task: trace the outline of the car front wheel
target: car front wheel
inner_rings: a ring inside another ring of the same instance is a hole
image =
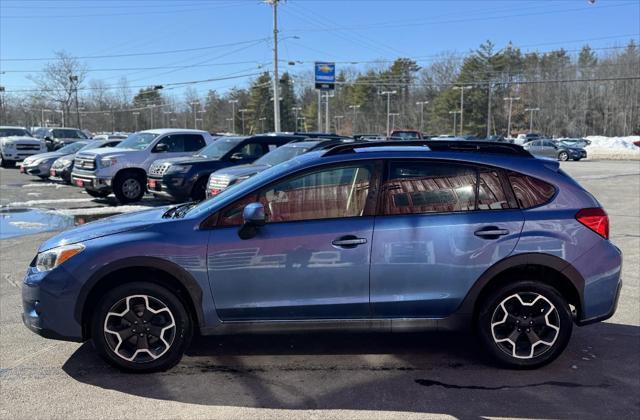
[[[175,294],[161,286],[145,282],[133,282],[118,287],[105,294],[98,304],[97,311],[92,323],[92,340],[98,352],[107,362],[124,371],[137,372],[151,372],[167,370],[179,362],[192,337],[192,328],[190,318],[183,304]]]
[[[565,299],[553,288],[543,283],[532,281],[519,281],[497,289],[484,300],[478,318],[478,331],[485,348],[494,359],[506,367],[523,369],[540,367],[551,362],[560,355],[568,343],[572,332],[573,322],[569,306]]]
[[[563,161],[567,161],[569,158],[569,156],[567,152],[563,151],[558,154],[558,160]]]
[[[133,172],[128,172],[118,176],[115,180],[113,187],[114,193],[119,202],[123,204],[139,201],[142,199],[145,191],[145,181],[140,174]]]

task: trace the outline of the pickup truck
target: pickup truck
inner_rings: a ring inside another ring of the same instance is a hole
[[[130,136],[116,147],[99,149],[78,153],[75,158],[73,171],[71,175],[72,184],[85,189],[90,196],[97,197],[105,197],[113,192],[120,203],[129,203],[141,200],[146,190],[148,169],[154,161],[161,158],[184,157],[189,156],[206,146],[213,143],[214,139],[208,132],[200,130],[178,129],[152,129],[135,133]]]
[[[26,128],[22,127],[4,126],[0,126],[0,166],[5,167],[13,167],[15,163],[21,161],[27,157],[46,152],[47,148],[44,142],[32,136]]]

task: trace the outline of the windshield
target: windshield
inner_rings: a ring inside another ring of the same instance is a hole
[[[143,150],[147,148],[159,134],[145,132],[143,133],[136,133],[132,134],[123,141],[115,147],[119,148],[128,149]]]
[[[87,139],[87,136],[85,134],[78,130],[64,129],[55,129],[51,131],[54,138],[58,138],[79,139]]]
[[[282,146],[266,154],[254,162],[253,164],[273,166],[291,159],[306,152],[319,143],[320,142],[305,142],[305,146],[297,145],[299,146]]]
[[[65,146],[59,149],[58,152],[65,154],[70,154],[78,152],[81,149],[88,145],[88,142],[82,141],[78,141],[80,142],[75,142]]]
[[[27,136],[31,137],[31,135],[27,130],[18,128],[0,128],[0,137],[21,136]]]
[[[229,137],[227,138],[221,138],[215,141],[211,144],[200,151],[195,155],[198,156],[213,159],[217,159],[221,158],[230,151],[237,145],[245,139],[241,137]]]
[[[414,132],[399,132],[395,131],[397,132],[392,133],[392,137],[399,138],[403,140],[412,140],[419,139],[419,137],[418,133]]]

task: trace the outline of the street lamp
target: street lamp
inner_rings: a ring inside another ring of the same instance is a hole
[[[345,117],[342,115],[336,115],[332,118],[334,118],[334,125],[336,132],[337,134],[340,128],[340,121]]]
[[[389,137],[390,135],[390,95],[395,94],[398,92],[394,90],[392,91],[384,91],[380,92],[380,95],[386,95],[387,97],[387,122],[386,120],[387,128],[386,132],[387,130],[386,136]]]
[[[232,107],[232,111],[231,116],[232,124],[233,130],[232,128],[231,132],[235,132],[235,103],[236,105],[239,101],[236,99],[228,100]]]
[[[306,117],[302,116],[303,117],[298,117],[296,120],[296,126],[298,125],[297,122],[299,120],[303,122],[302,128],[303,126],[303,131],[307,131],[306,124]]]
[[[239,109],[239,111],[241,114],[241,123],[242,133],[244,136],[245,132],[245,112],[248,112],[249,110],[250,109],[242,108],[244,109]]]
[[[265,129],[264,125],[266,120],[266,117],[262,117],[258,119],[261,123],[261,133],[265,133]]]
[[[132,114],[134,115],[135,119],[135,132],[139,131],[138,130],[138,117],[140,114],[140,112],[133,112]]]
[[[533,113],[537,111],[540,111],[540,108],[536,107],[537,108],[525,108],[524,112],[530,112],[530,126],[529,133],[532,133],[533,119]]]
[[[511,125],[512,109],[513,101],[521,100],[520,99],[520,97],[506,97],[502,99],[509,102],[508,121],[507,137],[511,139]]]
[[[229,132],[232,133],[234,132],[234,127],[231,126],[234,124],[234,118],[227,118],[225,119],[228,123],[229,121]]]
[[[194,120],[194,129],[197,129],[197,123],[196,119],[197,119],[196,109],[196,105],[200,105],[199,101],[195,101],[190,103],[192,105]]]
[[[428,104],[430,102],[428,101],[418,101],[417,100],[416,105],[420,106],[420,131],[423,132],[424,118],[424,105]]]
[[[79,111],[78,96],[78,76],[76,75],[70,75],[69,77],[69,81],[71,82],[74,89],[75,95],[76,114],[78,127],[80,129],[82,129]]]
[[[395,129],[395,118],[396,116],[400,116],[400,113],[392,113],[390,114],[389,114],[392,118],[391,130]]]
[[[349,108],[353,111],[352,124],[352,135],[356,134],[355,133],[356,124],[357,120],[357,110],[362,106],[358,105],[350,105]]]
[[[454,137],[456,134],[456,128],[457,122],[456,124],[457,118],[457,114],[461,113],[459,112],[461,111],[450,111],[449,114],[453,114],[454,119],[453,120],[453,133]]]
[[[453,89],[456,90],[460,90],[461,95],[460,106],[460,135],[462,135],[463,131],[463,119],[464,95],[464,91],[473,87],[471,86],[454,86]]]
[[[298,122],[297,124],[298,118],[298,114],[302,109],[302,107],[296,106],[297,107],[292,107],[292,111],[294,112],[295,124],[295,129],[294,131],[298,132]]]

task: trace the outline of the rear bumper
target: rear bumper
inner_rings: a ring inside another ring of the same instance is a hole
[[[576,323],[579,326],[583,326],[595,323],[606,320],[612,317],[616,311],[618,306],[620,293],[622,285],[622,281],[620,279],[617,289],[613,303],[610,309],[607,313],[600,315],[587,319],[577,320]]]

